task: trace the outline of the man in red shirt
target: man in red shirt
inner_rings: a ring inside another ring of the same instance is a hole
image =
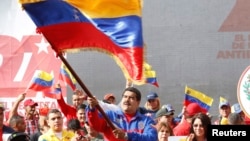
[[[184,114],[180,123],[174,128],[173,129],[174,135],[177,136],[185,136],[189,135],[191,126],[192,117],[196,114],[202,112],[202,108],[198,105],[200,104],[194,103],[190,103],[190,104],[186,106],[188,107],[184,107]]]
[[[63,113],[67,120],[68,121],[73,118],[77,119],[77,113],[76,115],[77,111],[76,108],[81,104],[83,103],[86,98],[86,95],[83,94],[83,91],[77,89],[77,90],[74,91],[72,97],[72,104],[74,105],[68,105],[64,100],[62,94],[61,95],[60,99],[57,99],[57,101],[62,113]]]

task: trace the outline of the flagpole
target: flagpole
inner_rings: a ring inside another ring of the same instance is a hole
[[[94,97],[85,85],[81,80],[73,69],[67,61],[62,54],[63,53],[59,53],[58,55],[63,62],[71,73],[75,78],[78,83],[89,97],[94,98]],[[102,115],[112,129],[115,129],[115,127],[111,121],[109,119],[104,111],[100,106],[99,103],[96,107]]]

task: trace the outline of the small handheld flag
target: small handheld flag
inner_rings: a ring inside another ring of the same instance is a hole
[[[36,70],[34,74],[33,78],[29,87],[27,88],[35,91],[44,91],[44,90],[49,88],[53,85],[54,79],[54,77],[50,74],[44,71],[40,70]]]
[[[199,104],[201,108],[202,108],[204,112],[208,112],[213,102],[213,98],[210,97],[203,93],[196,90],[190,88],[186,86],[185,89],[185,100],[184,102],[186,107],[189,103],[194,103],[194,102]]]
[[[73,90],[77,89],[76,88],[76,80],[65,65],[62,63],[60,70],[60,72],[59,79],[62,80],[62,81],[67,83],[72,89]]]
[[[146,83],[151,84],[157,87],[159,87],[159,86],[156,79],[156,73],[153,69],[152,71],[152,68],[148,63],[144,62],[144,74]]]

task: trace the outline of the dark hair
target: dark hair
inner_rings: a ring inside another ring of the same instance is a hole
[[[24,117],[19,115],[13,115],[10,119],[9,124],[11,128],[12,126],[12,128],[18,124],[18,123],[24,119]]]
[[[54,113],[55,114],[56,113],[60,113],[60,115],[62,115],[61,111],[57,109],[50,109],[47,115],[47,119],[49,119],[49,114]]]
[[[70,119],[67,124],[67,129],[70,130],[76,131],[80,129],[81,129],[80,121],[77,119]]]
[[[80,111],[78,110],[84,109],[84,111],[87,106],[85,104],[81,104],[77,106],[77,111]]]
[[[194,131],[193,126],[196,119],[200,119],[202,123],[202,127],[204,128],[204,137],[207,137],[208,131],[207,132],[208,125],[211,125],[211,121],[208,115],[204,113],[197,113],[197,115],[196,113],[192,119],[190,131],[190,133],[194,133]],[[198,140],[194,137],[193,141],[197,141]]]
[[[137,101],[141,101],[141,93],[137,88],[133,87],[127,87],[123,92],[122,96],[126,91],[128,91],[132,92],[136,94],[136,97]]]

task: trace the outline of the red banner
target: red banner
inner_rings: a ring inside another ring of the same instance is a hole
[[[24,92],[32,78],[36,70],[42,70],[54,74],[55,78],[58,78],[61,64],[61,60],[56,58],[54,52],[49,45],[42,36],[38,35],[34,35],[24,36],[20,42],[16,38],[8,36],[0,35],[0,64],[1,69],[0,70],[1,81],[0,82],[0,96],[7,96],[11,97],[22,92]],[[29,91],[27,96],[35,96],[35,92]]]
[[[24,36],[20,41],[14,37],[5,35],[0,35],[0,80],[1,78],[0,85],[0,102],[4,103],[7,109],[11,108],[13,102],[19,94],[25,92],[36,70],[42,70],[53,74],[56,82],[57,82],[59,75],[61,63],[62,63],[60,59],[56,57],[54,52],[51,48],[47,41],[45,40],[43,36],[39,35],[32,35]],[[49,99],[43,97],[41,92],[32,91],[28,89],[26,97],[30,97],[36,99],[39,104],[39,107],[43,105],[45,101],[51,103]],[[63,94],[66,95],[66,88],[64,84],[61,84],[62,88]],[[55,106],[47,105],[51,107],[57,106],[54,104]],[[56,100],[50,99],[54,101]]]

